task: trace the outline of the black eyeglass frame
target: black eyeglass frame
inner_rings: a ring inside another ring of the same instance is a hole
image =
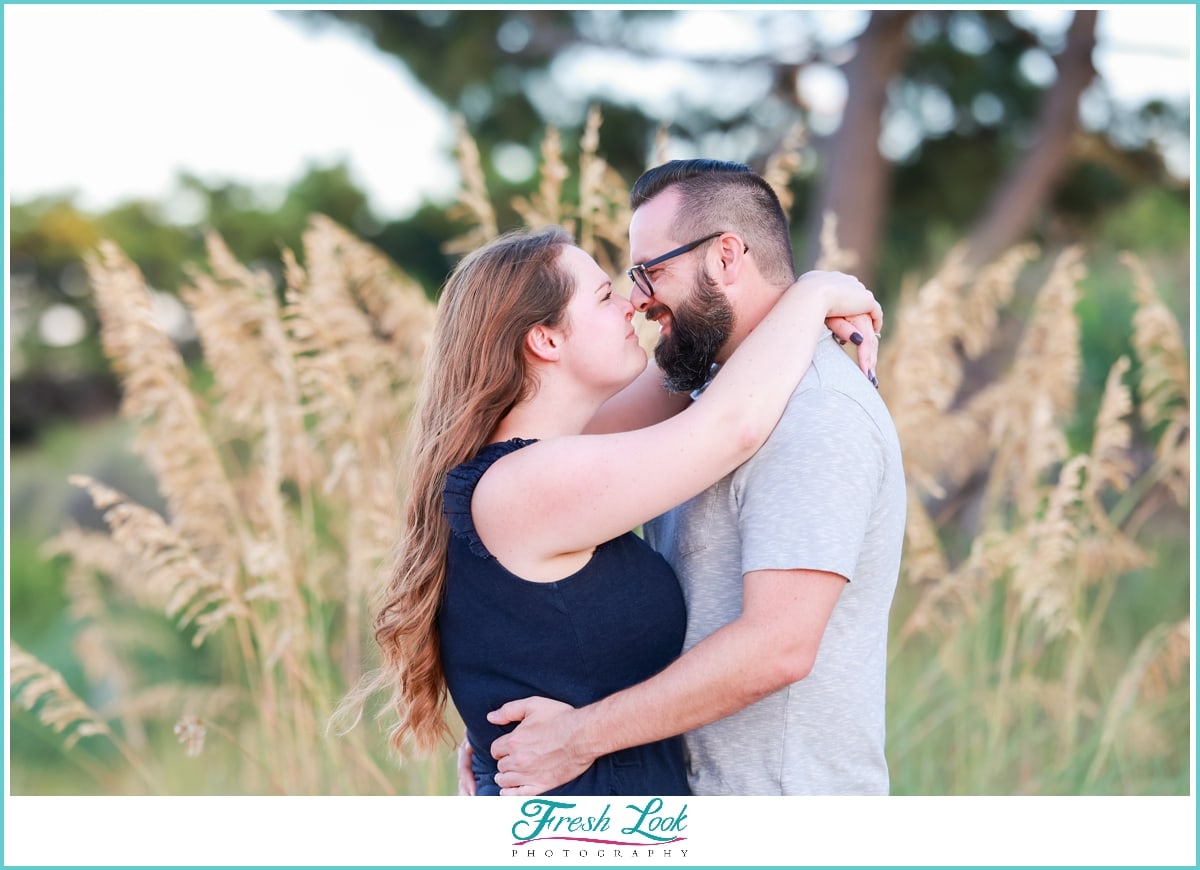
[[[686,244],[643,263],[635,265],[628,269],[626,273],[630,280],[646,294],[648,298],[654,298],[654,289],[646,270],[657,265],[691,251],[706,242],[724,235],[726,231],[718,231]],[[748,245],[744,245],[744,253],[748,251]]]

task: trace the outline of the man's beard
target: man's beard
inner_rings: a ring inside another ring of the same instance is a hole
[[[727,299],[702,266],[697,275],[696,287],[686,300],[671,311],[671,327],[669,335],[663,337],[655,348],[655,359],[664,376],[664,385],[673,392],[691,392],[705,385],[710,376],[711,369],[733,330],[734,313]]]

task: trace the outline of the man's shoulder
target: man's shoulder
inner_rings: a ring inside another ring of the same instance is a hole
[[[821,354],[794,393],[777,425],[762,448],[735,473],[735,477],[744,480],[746,475],[761,469],[793,464],[802,457],[805,464],[813,461],[829,465],[845,462],[861,462],[874,455],[881,464],[888,464],[898,441],[893,421],[878,391],[843,350],[829,341],[832,352]]]
[[[829,339],[820,342],[811,367],[798,384],[785,413],[785,421],[798,419],[803,426],[807,417],[812,417],[806,422],[847,423],[856,420],[863,422],[869,420],[885,434],[894,430],[890,413],[877,387],[872,384],[859,368],[855,359]],[[834,414],[834,420],[821,420],[819,415]]]
[[[844,349],[835,343],[831,336],[825,336],[817,345],[810,368],[802,379],[797,391],[828,389],[857,393],[863,385],[874,392],[874,387],[861,371],[855,358]]]

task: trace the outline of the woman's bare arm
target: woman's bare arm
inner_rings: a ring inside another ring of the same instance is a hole
[[[842,273],[812,272],[800,278],[742,343],[722,368],[700,401],[661,423],[629,432],[549,438],[497,461],[476,487],[473,508],[477,529],[489,549],[504,563],[508,553],[521,563],[587,550],[628,530],[697,494],[749,458],[769,436],[795,388],[811,362],[827,316],[870,313],[877,328],[882,322],[882,312],[872,294],[855,279]]]

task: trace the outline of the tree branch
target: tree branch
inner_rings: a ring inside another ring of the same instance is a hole
[[[845,67],[848,88],[846,105],[840,127],[825,143],[825,168],[821,174],[820,187],[807,216],[806,243],[801,272],[811,267],[819,257],[819,236],[824,214],[831,210],[838,218],[840,248],[857,253],[859,266],[856,272],[863,281],[870,283],[873,276],[886,201],[890,166],[878,149],[888,84],[900,71],[908,54],[907,26],[915,11],[873,11],[867,27],[858,40],[855,55]]]
[[[1035,138],[1025,156],[1001,185],[970,235],[966,257],[966,265],[976,267],[984,265],[1019,241],[1033,223],[1058,182],[1070,155],[1072,139],[1077,127],[1080,96],[1096,75],[1091,56],[1096,44],[1097,10],[1078,10],[1068,30],[1065,47],[1056,60],[1058,78],[1046,95],[1039,118]]]

